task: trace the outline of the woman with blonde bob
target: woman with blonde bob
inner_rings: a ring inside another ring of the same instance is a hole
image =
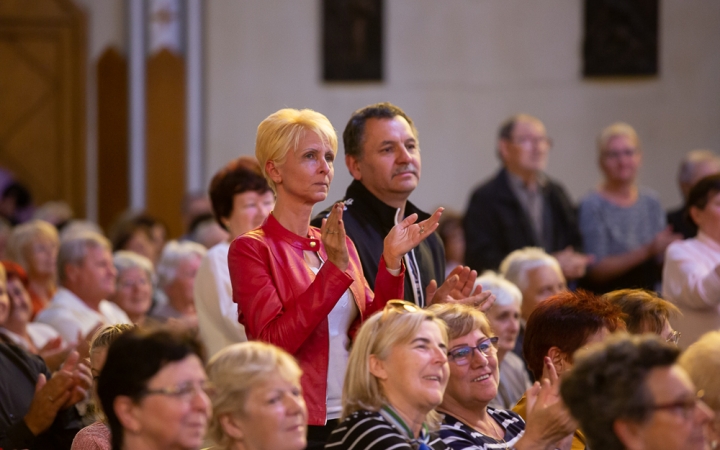
[[[411,303],[399,300],[391,300],[381,312],[371,317],[361,328],[353,345],[348,364],[348,369],[343,390],[343,410],[342,421],[331,435],[325,448],[329,450],[358,449],[446,449],[445,445],[435,432],[439,426],[439,417],[433,410],[442,400],[448,378],[447,351],[447,333],[445,324],[430,311],[421,309]]]
[[[55,227],[51,224],[42,220],[32,220],[32,221],[19,225],[13,229],[8,239],[8,257],[22,266],[26,271],[29,283],[28,288],[33,309],[33,317],[49,303],[57,288],[57,269],[56,264],[59,247],[59,236]]]
[[[209,430],[210,437],[218,444],[216,448],[224,450],[303,450],[306,446],[307,411],[300,386],[301,370],[295,360],[286,352],[272,345],[260,342],[246,342],[228,346],[216,354],[209,363],[207,369],[208,377],[214,388],[212,399],[213,416]]]
[[[309,226],[313,205],[326,199],[334,173],[334,162],[337,151],[337,136],[326,116],[311,110],[282,109],[267,117],[258,127],[256,142],[256,156],[265,177],[276,194],[276,203],[272,212],[260,227],[236,238],[230,246],[228,260],[234,302],[238,304],[239,316],[249,339],[269,342],[287,351],[297,359],[303,372],[301,382],[308,411],[308,449],[322,448],[341,413],[341,393],[347,362],[350,337],[364,319],[382,308],[389,299],[403,297],[404,271],[401,258],[437,229],[441,208],[427,220],[417,223],[417,214],[411,215],[393,227],[386,238],[373,293],[365,279],[358,253],[353,243],[346,235],[343,222],[343,203],[336,204],[320,229]]]
[[[532,397],[532,410],[527,423],[514,411],[493,408],[488,405],[497,396],[499,377],[497,347],[499,338],[492,333],[489,322],[483,313],[473,308],[458,304],[438,304],[428,308],[446,323],[449,336],[448,354],[449,366],[449,380],[442,403],[437,410],[444,415],[440,435],[447,446],[452,449],[487,449],[506,448],[519,450],[564,447],[557,442],[566,439],[569,443],[570,435],[575,427],[569,415],[560,404],[551,400],[558,397],[558,384],[556,375],[552,384],[547,380],[532,387],[528,392],[528,397]]]

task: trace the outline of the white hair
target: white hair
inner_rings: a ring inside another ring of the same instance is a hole
[[[516,285],[521,291],[527,288],[528,282],[528,272],[534,269],[547,266],[553,268],[560,275],[562,275],[562,271],[557,259],[545,252],[542,248],[536,247],[526,247],[512,252],[500,263],[500,273],[509,281]]]
[[[83,264],[89,248],[103,248],[109,252],[111,248],[110,242],[101,234],[85,230],[76,230],[71,234],[62,239],[60,245],[57,258],[57,267],[60,284],[63,284],[66,280],[65,266],[69,264],[79,266]]]
[[[678,180],[680,184],[691,184],[695,178],[695,173],[701,164],[712,163],[719,167],[720,167],[720,156],[710,150],[702,149],[689,151],[681,162],[678,174]]]
[[[149,281],[154,282],[154,270],[152,262],[146,257],[138,254],[132,251],[120,250],[113,253],[113,263],[118,273],[118,282],[121,275],[127,270],[133,268],[139,268],[146,272]]]
[[[492,271],[486,271],[479,276],[475,282],[475,286],[481,285],[483,292],[490,291],[496,298],[494,304],[500,306],[509,306],[515,304],[519,306],[522,304],[522,294],[519,288],[513,283],[504,278],[502,275]]]
[[[163,288],[169,284],[175,279],[178,265],[184,260],[194,257],[203,258],[207,251],[205,247],[198,243],[190,241],[177,241],[173,240],[166,243],[163,249],[161,257],[157,267],[157,272],[159,287]]]

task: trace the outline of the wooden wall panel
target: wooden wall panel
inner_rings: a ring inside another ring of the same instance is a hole
[[[98,110],[98,223],[106,230],[129,206],[128,109],[128,67],[126,57],[118,52],[117,48],[111,47],[102,54],[98,61],[96,70],[97,82]]]
[[[30,188],[37,204],[50,200],[66,200],[78,216],[84,216],[85,210],[85,16],[70,0],[35,0],[31,2],[16,0],[2,0],[0,4],[0,102],[0,165],[9,169]]]
[[[163,50],[149,58],[147,66],[147,131],[146,166],[147,180],[146,203],[148,212],[164,221],[168,226],[170,237],[179,237],[183,232],[181,205],[185,190],[185,64],[183,58],[167,50]]]

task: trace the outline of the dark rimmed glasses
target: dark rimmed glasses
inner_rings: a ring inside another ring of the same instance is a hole
[[[452,361],[459,365],[467,365],[472,358],[474,349],[487,358],[494,355],[497,350],[497,345],[500,337],[491,337],[481,341],[475,346],[471,346],[467,345],[451,349],[448,353],[448,358]]]
[[[701,404],[707,408],[708,408],[703,401],[704,393],[704,389],[697,392],[696,397],[683,400],[668,403],[653,405],[649,408],[654,411],[662,410],[666,410],[679,416],[684,420],[689,420],[695,411]]]

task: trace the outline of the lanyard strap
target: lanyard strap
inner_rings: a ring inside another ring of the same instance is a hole
[[[381,407],[383,408],[379,411],[381,415],[397,429],[405,434],[415,450],[431,450],[429,443],[429,437],[430,439],[429,431],[426,424],[423,422],[418,438],[414,438],[413,432],[396,411],[391,406],[386,404]]]

